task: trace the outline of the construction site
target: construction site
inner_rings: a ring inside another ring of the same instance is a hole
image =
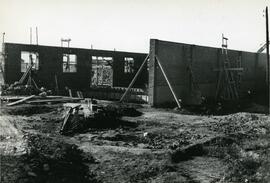
[[[219,47],[213,47],[154,39],[149,39],[149,51],[144,53],[86,48],[75,48],[70,46],[71,39],[61,39],[61,46],[39,45],[38,40],[38,32],[36,27],[36,43],[32,43],[32,27],[30,35],[30,44],[6,42],[3,35],[2,49],[0,57],[1,108],[0,113],[0,183],[69,183],[82,182],[113,183],[117,182],[198,183],[251,183],[270,182],[270,92],[268,8],[265,8],[266,42],[255,52],[229,49],[230,38],[222,34]]]

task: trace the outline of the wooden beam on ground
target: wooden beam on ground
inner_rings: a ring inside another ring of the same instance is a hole
[[[181,106],[179,102],[179,100],[176,95],[173,89],[167,76],[164,70],[158,57],[156,55],[155,57],[160,68],[167,83],[174,98],[178,106],[178,108],[181,108]]]
[[[75,101],[79,101],[84,99],[82,98],[70,98],[66,97],[68,98],[64,98],[48,99],[43,99],[31,101],[29,101],[26,103],[32,104],[43,103],[47,103],[51,102],[52,103],[62,102]]]
[[[26,97],[22,99],[15,102],[13,102],[6,105],[11,106],[19,104],[24,102],[35,97],[35,95],[31,95],[31,96]]]
[[[132,80],[128,87],[120,99],[119,103],[120,102],[122,102],[125,97],[135,82],[137,78],[141,72],[143,67],[147,61],[149,57],[149,53],[144,60],[142,64]]]

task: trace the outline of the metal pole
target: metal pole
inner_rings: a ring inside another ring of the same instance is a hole
[[[32,27],[30,27],[30,44],[32,44]]]
[[[165,71],[164,71],[162,66],[157,56],[154,57],[157,59],[157,62],[161,70],[168,85],[172,94],[173,94],[173,96],[178,106],[178,108],[181,108],[181,106],[179,102],[177,97],[176,96],[175,92],[174,92],[172,87],[166,75]]]
[[[38,27],[36,27],[36,43],[38,46]]]
[[[267,75],[268,81],[267,79],[268,83],[268,112],[270,115],[270,69],[269,64],[270,66],[269,57],[269,31],[268,16],[268,7],[266,7],[266,45],[267,61],[267,71],[268,77]]]
[[[149,55],[147,55],[139,69],[132,80],[124,94],[122,96],[120,100],[121,103],[129,91],[131,87],[132,87],[136,80],[138,76],[142,70],[143,67],[147,61],[149,57]]]

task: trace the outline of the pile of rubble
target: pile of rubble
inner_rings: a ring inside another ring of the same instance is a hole
[[[17,81],[12,84],[9,85],[7,84],[1,86],[1,91],[2,91],[1,95],[30,95],[35,94],[37,95],[42,93],[43,96],[46,92],[46,95],[51,95],[52,93],[52,91],[51,90],[47,90],[43,87],[39,88],[32,86],[34,85],[29,85],[27,84],[25,85]]]

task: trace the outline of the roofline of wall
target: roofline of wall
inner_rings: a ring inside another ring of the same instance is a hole
[[[155,40],[161,42],[166,42],[176,44],[181,44],[189,46],[203,47],[206,48],[221,49],[223,48],[219,47],[221,48],[217,47],[207,46],[201,45],[191,44],[187,43],[179,42],[170,41],[162,40],[152,38],[149,40]],[[261,53],[253,52],[242,50],[228,49],[230,51],[235,51],[242,52],[251,53],[255,54],[253,53],[260,54],[265,54],[266,56],[266,53]]]
[[[144,54],[146,55],[147,53],[132,52],[122,51],[107,50],[97,49],[82,48],[74,47],[68,47],[54,46],[44,45],[28,44],[17,43],[5,42],[4,45],[12,45],[25,46],[29,46],[44,47],[57,48],[57,49],[61,48],[66,49],[75,49],[89,51],[101,51],[110,53],[114,52],[126,54]]]

